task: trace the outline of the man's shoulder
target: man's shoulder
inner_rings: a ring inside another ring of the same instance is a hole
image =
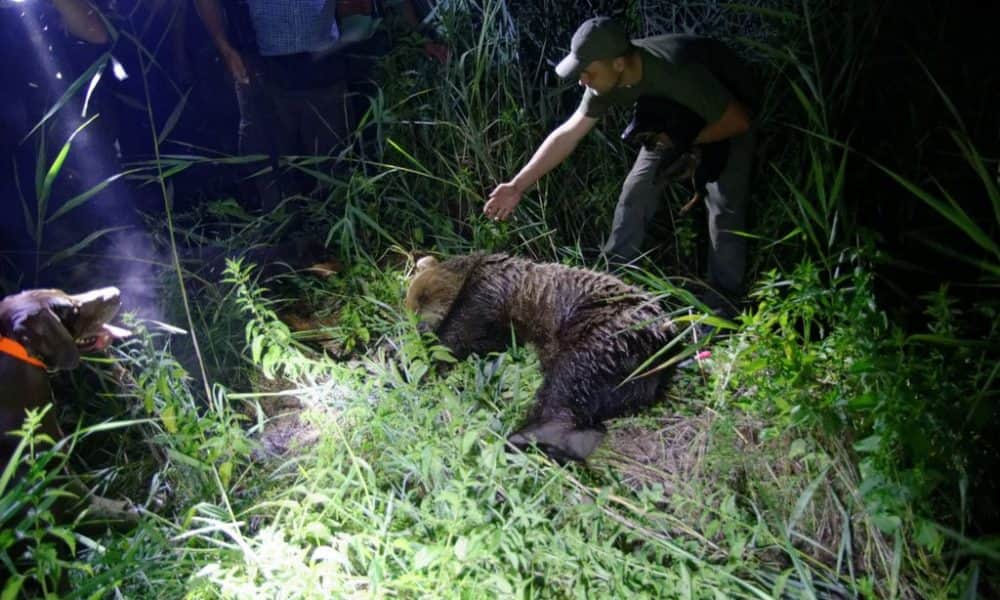
[[[656,58],[672,64],[680,65],[695,62],[702,62],[706,53],[726,47],[721,41],[708,37],[691,34],[663,34],[631,40],[633,45],[648,52]]]
[[[699,40],[707,40],[712,38],[695,34],[681,33],[669,33],[665,34],[661,34],[632,39],[633,44],[642,44],[644,45],[662,43],[677,43],[681,44]]]

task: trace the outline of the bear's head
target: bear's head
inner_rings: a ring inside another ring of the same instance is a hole
[[[468,273],[467,269],[454,267],[464,265],[463,261],[450,260],[442,263],[432,256],[425,256],[416,263],[416,270],[409,284],[405,301],[405,308],[419,316],[421,330],[435,330],[447,314],[462,288]]]

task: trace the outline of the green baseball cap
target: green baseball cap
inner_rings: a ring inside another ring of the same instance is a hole
[[[558,76],[565,79],[577,77],[582,70],[594,60],[616,58],[625,54],[630,46],[630,41],[624,27],[620,22],[608,17],[595,17],[584,22],[577,30],[573,36],[571,43],[571,51],[563,60],[558,63],[555,69]]]

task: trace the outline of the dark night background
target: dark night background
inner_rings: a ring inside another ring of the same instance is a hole
[[[850,90],[831,90],[833,130],[853,148],[919,184],[936,182],[953,191],[961,206],[989,222],[990,207],[981,197],[981,188],[951,141],[949,131],[963,126],[985,158],[996,161],[1000,131],[1000,70],[989,27],[997,13],[995,3],[959,8],[933,3],[886,2],[866,3],[841,2],[828,6],[862,37],[849,52],[864,52],[858,77]],[[89,130],[91,163],[71,153],[69,166],[76,194],[120,169],[121,165],[152,157],[152,140],[138,53],[130,35],[150,47],[159,47],[158,64],[148,67],[149,98],[160,129],[189,89],[186,107],[171,136],[161,153],[235,152],[236,106],[230,82],[192,6],[182,3],[114,3],[108,13],[124,33],[112,53],[130,75],[122,82],[106,72],[91,101],[101,116]],[[61,33],[53,9],[37,2],[16,3],[8,1],[2,7],[3,118],[0,128],[4,212],[2,281],[13,282],[30,273],[34,258],[23,253],[32,246],[23,234],[18,185],[30,191],[34,176],[35,148],[20,141],[78,73],[82,73],[104,50]],[[960,295],[975,276],[975,268],[945,255],[926,242],[954,245],[957,251],[974,255],[978,250],[937,215],[865,161],[854,157],[849,170],[846,196],[860,223],[877,234],[878,246],[891,258],[882,268],[887,303],[902,310],[913,308],[911,299],[947,280]],[[120,181],[89,206],[86,215],[49,232],[52,247],[96,228],[139,223],[130,213],[132,206],[155,215],[162,201],[155,186],[135,187]],[[196,166],[174,180],[176,208],[185,209],[209,198],[239,194],[230,171],[217,166]],[[527,16],[522,51],[537,54],[541,44],[552,44],[589,12],[580,7],[559,13],[557,26],[540,29],[538,16],[514,2],[511,7]],[[62,79],[52,80],[28,36],[25,22],[35,19]],[[81,120],[57,117],[51,124],[50,146],[57,147]],[[830,43],[831,58],[824,68],[835,71],[842,32],[818,31],[818,44]],[[960,125],[926,75],[931,73],[962,117]],[[624,5],[612,1],[596,7],[595,12],[620,13]],[[567,110],[575,103],[575,93],[566,98]]]
[[[821,29],[812,32],[825,94],[829,135],[851,147],[844,190],[846,235],[872,258],[878,302],[905,333],[924,332],[929,322],[925,297],[946,287],[950,297],[961,306],[997,296],[1000,279],[975,263],[998,260],[872,163],[879,163],[926,190],[946,190],[995,243],[999,219],[981,181],[953,140],[953,132],[963,131],[983,159],[995,185],[1000,186],[1000,47],[996,31],[1000,2],[962,3],[887,1],[839,1],[811,3],[823,16]],[[22,216],[22,201],[34,210],[35,192],[45,174],[36,169],[39,155],[51,162],[64,140],[81,124],[82,92],[45,124],[45,147],[39,152],[38,135],[23,139],[73,81],[110,48],[83,43],[64,33],[53,8],[41,0],[0,0],[0,285],[0,296],[28,287],[84,288],[105,260],[146,250],[159,257],[144,233],[164,228],[164,202],[159,186],[133,178],[118,179],[72,214],[47,225],[39,255]],[[110,50],[129,77],[119,79],[109,64],[92,96],[90,113],[101,117],[78,137],[52,192],[52,198],[72,198],[115,174],[154,158],[154,133],[170,123],[180,102],[185,104],[168,138],[158,149],[163,154],[222,156],[236,155],[237,107],[232,84],[191,2],[116,0],[97,3],[122,34]],[[525,64],[553,63],[564,51],[576,23],[596,13],[636,16],[638,4],[594,1],[586,4],[513,0],[508,4],[522,31],[518,46]],[[990,421],[969,456],[976,475],[970,494],[977,499],[971,534],[1000,533],[1000,490],[995,477],[1000,426]],[[241,199],[235,170],[219,163],[195,165],[172,178],[173,209],[180,213],[221,198]],[[47,258],[92,232],[108,228],[122,228],[50,268],[38,268]],[[979,334],[996,328],[995,313],[969,311],[956,338],[978,340]],[[760,179],[772,173],[764,164],[783,153],[781,133],[762,147]],[[524,75],[548,94],[558,85],[550,69]],[[580,93],[569,87],[558,98],[560,119],[575,107]],[[784,269],[807,253],[798,247],[784,256],[779,249],[773,255]],[[795,102],[779,80],[774,93],[783,107]],[[778,109],[771,132],[797,122]],[[139,46],[157,49],[155,64],[142,54]],[[476,181],[487,194],[497,181]],[[237,37],[245,19],[231,23]],[[985,412],[995,422],[997,408]],[[995,401],[995,389],[983,395]],[[761,263],[760,271],[776,267]]]

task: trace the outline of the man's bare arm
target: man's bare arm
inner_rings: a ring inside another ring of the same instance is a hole
[[[739,135],[749,130],[751,123],[747,110],[739,101],[731,100],[721,117],[716,121],[708,124],[703,128],[694,141],[695,144],[711,143]]]
[[[543,176],[560,164],[573,152],[585,135],[591,131],[598,119],[588,117],[581,112],[575,112],[570,118],[550,133],[536,151],[528,162],[510,182],[523,192],[534,184]]]
[[[491,193],[483,209],[485,216],[502,221],[508,218],[522,198],[524,191],[535,183],[544,175],[566,159],[573,151],[582,139],[595,125],[596,119],[585,116],[582,112],[577,112],[548,135],[529,161],[512,180],[498,185]]]
[[[219,0],[194,0],[199,15],[205,26],[213,42],[217,48],[221,52],[224,47],[231,47],[226,33],[225,24],[225,18]]]
[[[110,38],[107,28],[94,7],[89,4],[84,0],[53,0],[53,3],[70,33],[83,40],[95,44],[107,44]]]
[[[194,0],[200,17],[231,75],[240,83],[248,83],[249,79],[245,65],[238,51],[233,48],[226,33],[225,18],[219,0]]]

